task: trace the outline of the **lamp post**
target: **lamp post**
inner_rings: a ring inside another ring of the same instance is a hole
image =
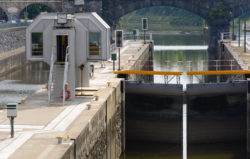
[[[234,5],[231,13],[232,21],[232,40],[234,40],[235,32],[234,31],[235,27],[234,16]]]
[[[240,3],[238,0],[238,11],[239,15],[238,22],[238,47],[240,47],[240,17],[241,19],[240,14]]]
[[[246,17],[244,17],[244,53],[246,53]]]
[[[240,16],[238,19],[238,47],[240,47]]]

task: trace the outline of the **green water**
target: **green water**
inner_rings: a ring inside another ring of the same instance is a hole
[[[182,159],[182,145],[180,144],[157,143],[147,142],[143,142],[127,141],[126,153],[121,156],[120,159]],[[189,145],[188,150],[188,159],[245,159],[245,144],[240,143],[236,142],[237,143],[227,143],[205,144],[197,144]]]
[[[184,72],[183,76],[181,76],[180,82],[183,84],[190,83],[190,78],[186,76],[185,72],[190,71],[198,71],[207,70],[208,61],[208,54],[206,50],[186,50],[170,51],[163,50],[159,51],[155,51],[154,54],[154,65],[153,67],[155,71],[177,71]],[[156,46],[157,45],[180,45],[184,46],[197,45],[205,45],[204,38],[202,34],[200,33],[201,34],[189,35],[191,34],[175,35],[154,35],[153,38]],[[154,78],[154,82],[157,83],[163,83],[164,81],[164,77],[162,76],[155,76]],[[192,83],[196,83],[200,81],[197,79],[198,78],[194,78]],[[172,83],[176,83],[176,79],[174,79],[169,82]]]
[[[208,54],[206,50],[190,51],[185,50],[183,51],[154,51],[154,62],[153,66],[154,70],[159,71],[180,71],[182,72],[207,70],[209,64],[205,62],[208,58]],[[122,155],[120,159],[182,159],[183,157],[182,142],[175,144],[152,142],[130,141],[128,139],[126,147],[126,152]],[[221,143],[199,144],[187,144],[187,159],[246,159],[246,142],[233,142],[231,143]],[[205,45],[202,34],[198,35],[154,35],[153,38],[156,45]],[[164,83],[164,78],[160,76],[154,76],[154,83]],[[186,83],[190,83],[190,78],[184,75],[181,79],[181,83],[185,85]],[[169,83],[176,83],[175,78]],[[200,81],[194,79],[194,84]],[[187,61],[192,61],[191,63]]]

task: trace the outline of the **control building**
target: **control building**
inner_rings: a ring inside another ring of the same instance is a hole
[[[70,99],[74,99],[75,95],[75,87],[89,87],[90,70],[89,61],[103,61],[110,58],[110,28],[106,22],[96,13],[78,13],[73,15],[61,13],[41,13],[26,30],[26,56],[29,61],[43,61],[50,65],[50,72],[48,84],[48,101],[56,101],[59,99]]]

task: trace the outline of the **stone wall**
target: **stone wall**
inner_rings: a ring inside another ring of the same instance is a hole
[[[103,103],[101,107],[91,120],[89,120],[89,124],[85,127],[83,129],[76,139],[75,144],[73,144],[63,156],[62,159],[74,159],[75,154],[77,159],[118,159],[125,148],[125,125],[124,127],[125,121],[125,107],[124,103],[125,101],[125,92],[123,92],[124,85],[124,81],[121,80],[121,83],[117,86],[113,86],[107,89],[112,89],[106,100]],[[75,150],[73,149],[76,145]]]
[[[26,41],[25,42],[26,37],[25,32],[26,34],[25,27],[19,27],[21,28],[16,28],[6,29],[0,30],[0,54],[8,51],[16,49],[20,47],[24,46]]]

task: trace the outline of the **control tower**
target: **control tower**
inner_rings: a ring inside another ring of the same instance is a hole
[[[110,58],[110,27],[97,13],[78,13],[73,15],[61,13],[41,13],[26,30],[26,56],[29,61],[42,61],[50,65],[50,72],[48,84],[48,102],[54,101],[63,100],[63,104],[67,100],[73,100],[75,97],[75,88],[80,87],[89,87],[90,70],[89,61],[103,61]]]

